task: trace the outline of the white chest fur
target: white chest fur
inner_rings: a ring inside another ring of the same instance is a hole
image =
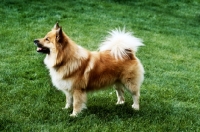
[[[60,73],[54,70],[55,69],[50,69],[50,73],[52,80],[53,85],[58,89],[61,90],[66,90],[70,91],[73,85],[73,81],[74,83],[73,79],[68,78],[70,79],[63,79],[63,73]]]
[[[44,61],[44,62],[49,70],[50,71],[50,75],[52,80],[53,85],[59,90],[66,90],[70,91],[72,87],[74,81],[72,80],[74,79],[63,79],[63,77],[66,72],[66,71],[61,72],[57,72],[53,67],[55,64],[56,56],[51,56],[47,55]]]

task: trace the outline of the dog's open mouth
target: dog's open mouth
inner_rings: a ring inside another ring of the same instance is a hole
[[[34,40],[34,43],[37,47],[37,52],[43,53],[46,54],[50,54],[50,49],[45,47],[41,44],[40,45],[39,40]]]
[[[37,47],[37,52],[48,54],[50,54],[50,52],[49,48],[41,47]]]

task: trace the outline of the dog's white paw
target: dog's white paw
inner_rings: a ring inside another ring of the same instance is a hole
[[[71,114],[70,113],[70,117],[77,117],[78,114],[74,112]]]
[[[115,104],[117,105],[121,105],[125,103],[126,102],[122,100],[120,101],[119,101]]]
[[[61,109],[66,110],[64,109],[69,109],[71,107],[64,107]]]
[[[139,105],[137,104],[133,104],[132,107],[133,109],[138,111],[139,109]]]
[[[67,104],[64,108],[61,109],[68,109],[72,106]]]

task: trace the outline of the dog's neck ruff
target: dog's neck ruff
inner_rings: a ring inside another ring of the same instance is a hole
[[[87,50],[86,50],[80,46],[77,46],[77,49],[75,53],[69,58],[68,59],[65,63],[62,64],[64,65],[59,64],[59,66],[57,66],[57,54],[50,54],[48,55],[47,53],[45,60],[44,58],[44,63],[45,63],[47,67],[50,71],[51,73],[51,70],[56,71],[58,72],[62,70],[63,72],[64,70],[63,75],[68,76],[80,67],[82,62],[83,61],[89,58],[87,57],[89,56]],[[65,59],[68,57],[63,57],[63,59]],[[59,62],[61,63],[63,62]]]

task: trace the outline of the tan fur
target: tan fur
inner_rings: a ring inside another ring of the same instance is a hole
[[[127,49],[128,53],[128,57],[124,57],[124,59],[120,60],[115,59],[115,57],[110,54],[110,50],[97,52],[91,52],[79,46],[68,37],[57,24],[56,24],[52,30],[43,38],[38,40],[41,45],[50,49],[50,54],[47,54],[44,62],[50,71],[51,78],[53,83],[58,89],[63,91],[66,95],[66,104],[65,109],[69,108],[73,103],[73,112],[70,116],[75,116],[80,113],[82,109],[86,108],[86,92],[104,88],[107,86],[115,84],[115,86],[118,98],[117,104],[123,104],[125,100],[123,94],[124,92],[123,87],[127,88],[133,96],[134,102],[132,106],[134,109],[139,110],[139,106],[140,86],[143,80],[144,69],[142,65],[135,55],[135,53]]]

